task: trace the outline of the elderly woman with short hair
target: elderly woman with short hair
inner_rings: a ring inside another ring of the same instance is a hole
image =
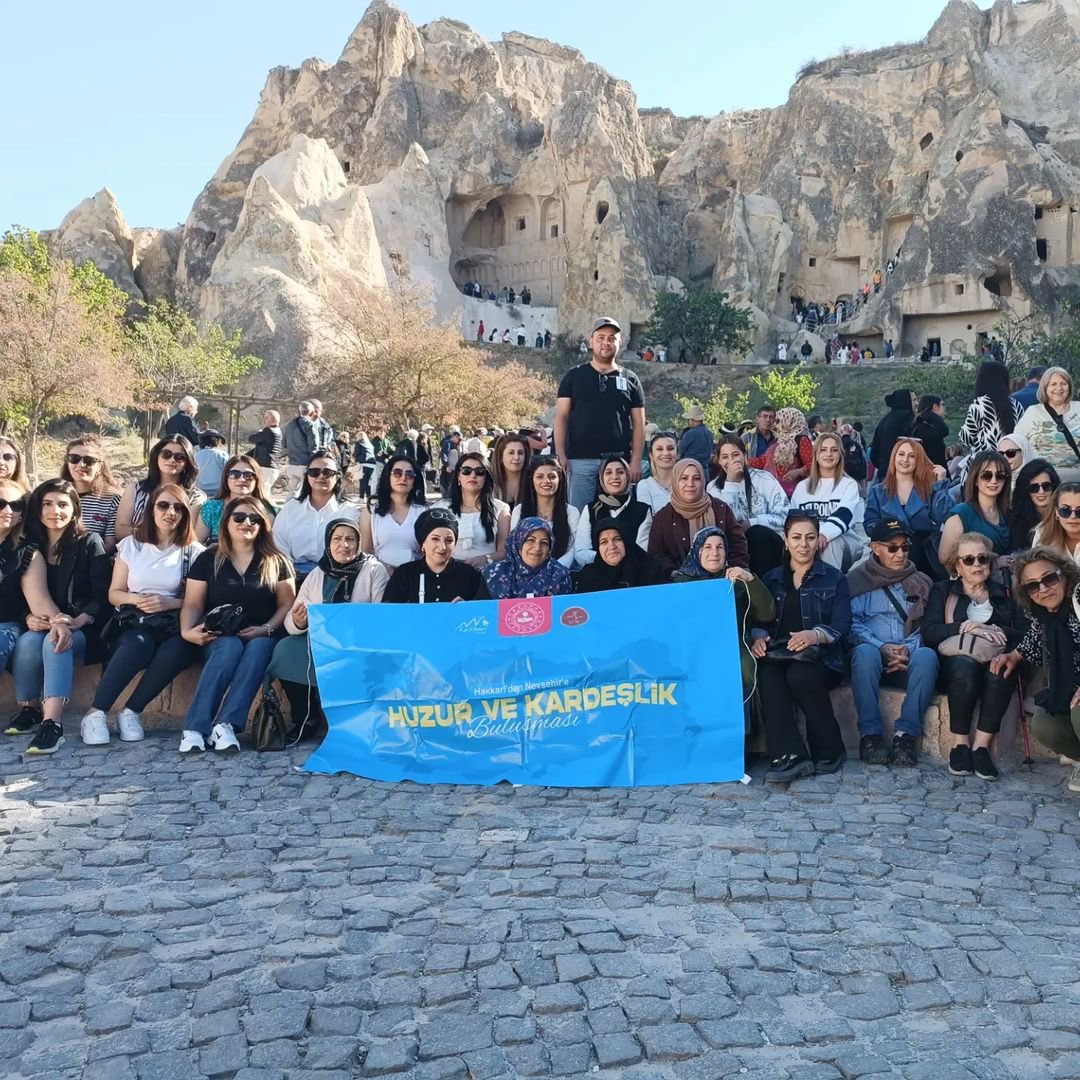
[[[1015,433],[1027,439],[1034,457],[1045,459],[1057,469],[1063,482],[1080,480],[1080,404],[1074,400],[1074,386],[1072,376],[1063,367],[1048,367],[1040,381],[1037,393],[1037,403],[1026,410],[1016,424]]]

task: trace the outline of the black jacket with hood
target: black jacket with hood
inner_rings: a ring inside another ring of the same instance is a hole
[[[914,418],[912,403],[912,392],[906,388],[901,388],[887,395],[884,400],[891,410],[877,423],[872,442],[870,456],[875,468],[882,478],[887,470],[892,450],[898,438],[912,433]]]

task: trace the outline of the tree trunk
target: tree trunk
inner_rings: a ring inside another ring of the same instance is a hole
[[[24,448],[25,460],[27,472],[31,482],[35,487],[38,483],[37,446],[40,424],[40,413],[34,408],[30,414],[25,437]]]

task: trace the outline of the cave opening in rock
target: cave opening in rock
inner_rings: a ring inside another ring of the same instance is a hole
[[[961,162],[964,156],[964,151],[958,150],[955,154],[955,162]]]
[[[925,150],[931,145],[934,140],[934,134],[928,131],[922,138],[919,143],[920,149]]]
[[[1008,297],[1012,295],[1012,288],[1011,275],[1008,268],[998,270],[984,280],[984,286],[991,294],[1002,297]]]
[[[609,204],[605,201],[601,201],[597,203],[596,210],[596,221],[598,224],[603,223],[609,212]]]
[[[1036,240],[1036,250],[1039,261],[1044,262],[1048,261],[1048,240],[1041,238]]]

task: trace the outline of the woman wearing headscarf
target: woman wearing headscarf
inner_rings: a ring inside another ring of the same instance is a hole
[[[647,551],[653,513],[646,504],[638,500],[627,461],[621,454],[611,454],[600,459],[595,499],[582,509],[575,537],[576,560],[582,567],[591,563],[596,555],[592,540],[595,525],[603,520],[614,519],[622,521],[633,536],[633,542],[643,551]]]
[[[308,607],[313,604],[380,603],[389,581],[389,573],[375,558],[362,552],[359,526],[345,517],[329,521],[325,530],[324,551],[316,566],[305,579],[284,624],[289,636],[277,642],[267,672],[267,680],[279,679],[290,705],[292,732],[287,741],[294,742],[303,734],[314,734],[326,727],[316,686],[307,633],[309,624]]]
[[[622,517],[599,519],[593,527],[591,546],[597,556],[575,576],[575,591],[581,593],[647,586],[663,583],[668,579],[659,562],[640,548],[636,542],[636,536]]]
[[[1032,451],[1028,441],[1024,436],[1014,432],[1002,436],[997,440],[996,449],[1006,460],[1014,477],[1026,463],[1033,459]]]
[[[778,480],[789,499],[797,484],[809,475],[813,459],[813,446],[804,414],[796,408],[788,407],[779,410],[776,414],[773,429],[775,440],[769,447],[764,457],[763,468]]]
[[[705,490],[706,480],[703,467],[694,459],[680,459],[672,470],[671,501],[654,516],[649,541],[648,553],[658,559],[669,575],[679,568],[691,550],[692,540],[702,528],[715,525],[722,529],[728,541],[728,562],[735,566],[748,567],[749,563],[745,529],[725,502],[710,496]]]
[[[504,599],[566,595],[573,591],[569,572],[552,554],[554,540],[552,526],[541,517],[527,517],[516,526],[508,539],[506,558],[487,567],[483,572],[483,582],[476,599]]]
[[[749,735],[752,727],[762,729],[760,724],[752,724],[752,719],[760,710],[756,704],[751,707],[751,697],[755,695],[757,663],[751,651],[751,625],[763,625],[771,622],[775,614],[775,604],[772,594],[762,581],[747,569],[727,565],[727,539],[721,528],[710,526],[699,531],[694,538],[691,550],[681,566],[672,576],[672,581],[678,583],[723,579],[733,584],[736,619],[740,640],[739,657],[746,716],[746,730]]]
[[[475,567],[453,558],[458,538],[458,520],[449,509],[435,507],[423,512],[416,520],[413,533],[421,557],[397,567],[383,596],[383,603],[443,603],[476,599],[482,582],[480,573]]]

